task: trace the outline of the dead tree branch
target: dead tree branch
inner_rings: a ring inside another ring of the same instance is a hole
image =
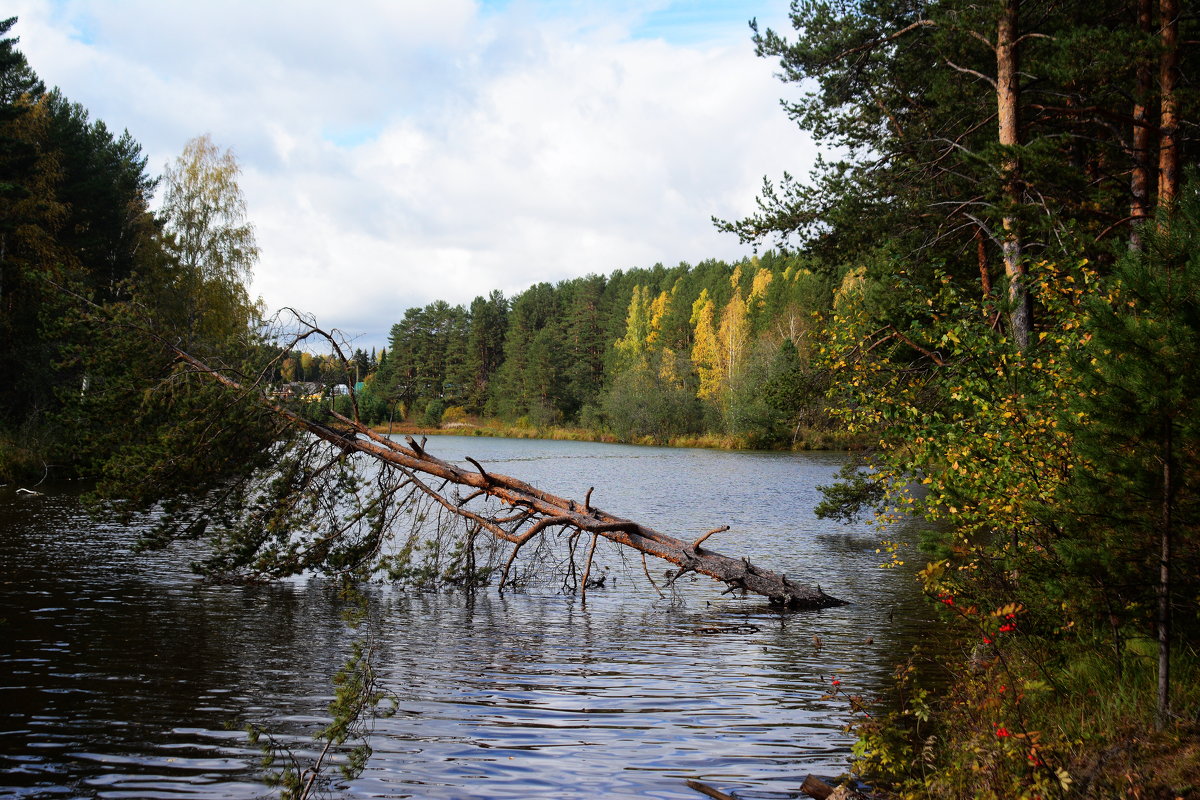
[[[767,598],[773,603],[792,608],[821,608],[841,605],[845,602],[825,594],[821,589],[795,583],[775,573],[753,567],[748,561],[697,549],[699,544],[722,527],[690,542],[660,532],[639,523],[597,509],[590,505],[591,490],[582,503],[548,493],[513,477],[486,471],[478,462],[468,459],[475,469],[467,470],[432,455],[409,436],[407,447],[377,433],[353,419],[332,413],[343,427],[336,428],[306,418],[257,392],[257,400],[285,421],[339,448],[344,454],[357,453],[388,469],[399,470],[413,485],[451,513],[468,520],[514,546],[501,579],[501,588],[521,546],[547,528],[558,526],[600,537],[680,566],[677,576],[693,571]],[[466,500],[454,501],[417,475],[432,477],[470,490],[469,499],[487,496],[516,510],[517,515],[503,518],[466,508]],[[233,391],[246,392],[247,388],[184,351],[175,350],[180,359]],[[533,519],[534,523],[523,534],[503,529],[502,521],[516,521],[518,526]]]
[[[711,536],[714,534],[730,530],[730,526],[726,525],[711,530],[696,539],[691,545],[691,549],[694,551],[698,551],[701,544]]]

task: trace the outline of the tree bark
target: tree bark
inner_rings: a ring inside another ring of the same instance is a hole
[[[1138,224],[1150,216],[1151,206],[1151,157],[1150,153],[1152,134],[1149,117],[1149,102],[1153,89],[1153,64],[1144,59],[1137,67],[1136,80],[1136,94],[1132,113],[1133,121],[1131,149],[1132,160],[1130,217],[1133,223],[1129,249],[1139,251],[1143,248]],[[1152,12],[1153,0],[1138,0],[1137,21],[1139,30],[1148,37],[1152,32]]]
[[[1157,628],[1158,640],[1158,665],[1157,688],[1156,730],[1162,731],[1166,728],[1170,714],[1170,650],[1171,628],[1170,599],[1172,549],[1173,543],[1173,512],[1175,488],[1173,466],[1173,422],[1168,418],[1164,424],[1163,439],[1162,474],[1163,490],[1160,527],[1160,551]]]
[[[1178,25],[1179,9],[1178,0],[1160,0],[1160,32],[1161,48],[1159,76],[1160,102],[1160,124],[1158,186],[1158,206],[1161,211],[1169,211],[1178,193],[1179,178],[1178,133],[1178,121],[1179,105],[1177,91],[1179,77],[1178,56]]]
[[[685,782],[688,787],[715,800],[737,800],[734,796],[720,791],[699,781],[688,779]]]
[[[432,456],[410,437],[406,447],[348,418],[334,414],[349,430],[341,430],[304,418],[257,392],[258,400],[286,421],[348,452],[358,452],[390,468],[402,470],[418,488],[450,512],[469,520],[501,539],[513,543],[515,551],[536,535],[553,527],[567,527],[592,534],[670,562],[680,567],[673,580],[690,571],[727,583],[729,592],[739,590],[765,596],[774,604],[796,609],[815,609],[842,605],[846,602],[827,595],[819,588],[793,582],[785,576],[755,567],[747,558],[736,559],[701,548],[698,542],[688,542],[590,506],[590,495],[581,503],[545,492],[516,478],[491,472],[472,460],[476,469],[468,470]],[[247,392],[247,388],[187,353],[176,349],[179,358],[234,391]],[[467,508],[469,501],[485,494],[512,507],[508,517],[500,518]],[[464,500],[455,501],[421,481],[417,473],[475,490]]]
[[[1020,145],[1019,100],[1020,96],[1018,43],[1019,31],[1019,0],[1005,0],[998,25],[996,46],[997,72],[996,88],[998,109],[999,143],[1005,151],[1001,165],[1005,206],[1002,215],[1003,238],[1001,244],[1004,264],[1007,277],[1010,308],[1010,330],[1017,347],[1022,350],[1027,349],[1031,329],[1032,307],[1025,280],[1025,271],[1021,256],[1021,242],[1017,211],[1021,201],[1020,180],[1020,161],[1015,149]]]
[[[834,792],[834,787],[820,779],[810,774],[805,779],[800,788],[800,790],[815,800],[825,800]]]
[[[977,262],[981,278],[982,293],[984,297],[990,296],[992,289],[992,285],[989,270],[983,230],[982,228],[976,227],[974,236],[976,244],[976,250]]]

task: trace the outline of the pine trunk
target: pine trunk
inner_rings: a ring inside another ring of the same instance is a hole
[[[1131,190],[1130,215],[1133,225],[1130,241],[1130,249],[1139,251],[1143,248],[1138,224],[1150,216],[1151,204],[1151,133],[1148,104],[1153,90],[1153,72],[1152,63],[1143,59],[1138,65],[1136,75],[1137,85],[1133,110]],[[1152,34],[1152,22],[1153,0],[1138,0],[1137,19],[1139,29],[1145,36]]]
[[[1177,39],[1179,10],[1178,0],[1160,0],[1161,50],[1159,76],[1160,102],[1160,124],[1158,194],[1158,208],[1166,212],[1173,206],[1179,185],[1178,124],[1179,104],[1177,90],[1179,76]]]
[[[1025,272],[1021,257],[1021,242],[1017,210],[1020,204],[1020,161],[1015,149],[1020,145],[1019,118],[1019,99],[1018,20],[1019,0],[1005,0],[998,26],[996,49],[997,63],[997,96],[1000,145],[1006,150],[1001,167],[1004,183],[1004,197],[1002,253],[1008,284],[1011,334],[1019,349],[1023,350],[1028,346],[1031,327],[1031,302],[1025,282]]]
[[[1161,513],[1159,582],[1158,589],[1158,664],[1156,730],[1165,730],[1170,714],[1170,640],[1171,636],[1170,589],[1172,549],[1172,515],[1174,500],[1173,447],[1173,424],[1168,419],[1164,425],[1163,452],[1163,492]]]

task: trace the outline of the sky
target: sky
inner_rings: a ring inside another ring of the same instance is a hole
[[[380,348],[406,309],[439,299],[462,305],[497,288],[510,297],[537,282],[712,258],[736,260],[753,253],[734,236],[716,231],[710,218],[734,219],[750,214],[763,177],[806,173],[817,153],[811,141],[788,120],[778,101],[798,93],[775,78],[777,64],[754,56],[748,20],[787,32],[787,0],[716,1],[358,0],[336,4],[303,0],[9,0],[19,45],[40,77],[117,132],[127,130],[142,145],[152,175],[160,175],[191,138],[205,133],[234,152],[243,170],[240,183],[261,252],[250,290],[272,311],[288,306],[313,315],[323,328],[337,328],[355,347]]]

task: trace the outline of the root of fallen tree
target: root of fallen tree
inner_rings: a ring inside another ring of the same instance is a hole
[[[279,417],[348,453],[359,453],[393,469],[401,470],[413,484],[447,510],[513,545],[498,586],[503,592],[511,566],[524,546],[540,534],[551,529],[566,529],[592,538],[582,584],[584,593],[597,539],[601,537],[678,565],[671,582],[690,572],[707,575],[728,585],[727,592],[754,593],[768,598],[772,604],[793,609],[818,609],[846,604],[819,589],[790,580],[787,576],[755,567],[747,558],[731,558],[701,547],[706,538],[729,527],[716,528],[690,542],[664,534],[639,523],[612,515],[591,505],[591,489],[581,502],[552,495],[513,477],[491,472],[470,457],[470,470],[430,455],[420,443],[408,437],[406,446],[375,432],[353,419],[334,413],[340,427],[312,421],[256,392],[257,399]],[[234,391],[245,392],[247,388],[187,353],[176,349],[180,359]],[[484,497],[495,498],[507,506],[497,513],[468,509],[470,501]],[[452,498],[443,491],[447,483],[468,489],[466,496]],[[426,480],[430,477],[443,481],[437,489]]]

